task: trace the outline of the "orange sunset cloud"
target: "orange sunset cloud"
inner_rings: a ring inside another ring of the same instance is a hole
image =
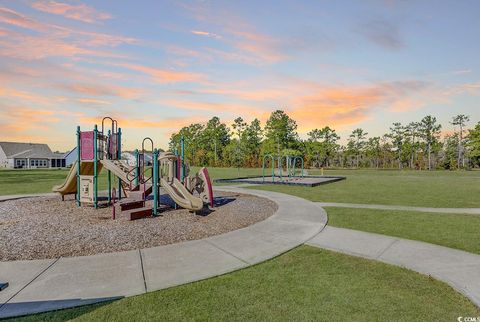
[[[32,7],[38,10],[49,13],[58,15],[62,15],[66,17],[88,23],[94,23],[100,20],[105,20],[113,18],[110,14],[98,11],[93,8],[83,4],[77,5],[72,5],[67,3],[63,3],[54,1],[37,1],[32,3]]]
[[[127,63],[112,63],[112,65],[120,66],[125,68],[143,73],[151,76],[153,80],[159,83],[165,83],[188,82],[197,81],[202,79],[201,75],[195,73],[183,72],[178,71],[155,68],[141,65],[137,64]]]
[[[72,84],[68,85],[61,85],[60,87],[68,90],[75,93],[85,94],[91,96],[113,96],[120,97],[126,99],[131,99],[139,97],[143,92],[143,90],[136,88],[131,88],[122,86],[110,85],[102,85],[98,84],[94,85],[82,84]]]

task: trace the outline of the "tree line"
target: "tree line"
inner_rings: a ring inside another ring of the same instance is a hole
[[[455,129],[454,133],[441,136],[442,126],[434,116],[428,115],[419,121],[406,124],[396,122],[391,125],[388,132],[381,136],[371,136],[362,128],[355,128],[348,137],[345,144],[340,144],[340,137],[334,129],[328,126],[311,130],[307,135],[307,139],[301,139],[297,132],[297,122],[281,110],[275,110],[270,116],[263,128],[258,118],[247,124],[242,117],[237,117],[229,127],[217,117],[213,117],[205,124],[194,123],[171,135],[169,146],[170,151],[178,151],[181,137],[185,139],[185,156],[190,165],[205,166],[244,167],[262,167],[263,156],[270,154],[278,156],[303,156],[307,168],[333,167],[366,168],[455,169],[468,169],[480,166],[480,121],[472,128],[468,128],[470,120],[469,116],[463,114],[454,116],[450,123]]]

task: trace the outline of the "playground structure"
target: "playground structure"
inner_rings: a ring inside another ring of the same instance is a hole
[[[218,179],[214,182],[223,183],[233,183],[256,184],[272,184],[295,185],[312,187],[324,184],[340,181],[345,179],[345,177],[339,176],[324,176],[322,168],[322,175],[318,176],[309,175],[304,167],[304,159],[300,156],[291,156],[289,155],[277,156],[269,154],[264,156],[262,162],[262,176],[255,176],[225,179]]]
[[[160,188],[164,189],[177,206],[197,212],[202,210],[205,204],[213,205],[213,192],[208,170],[204,167],[190,179],[189,174],[189,169],[184,160],[184,139],[181,140],[181,153],[162,152],[154,148],[153,140],[148,137],[143,139],[141,151],[135,150],[136,163],[134,167],[121,160],[121,143],[122,133],[117,121],[109,117],[104,117],[102,121],[101,131],[95,124],[93,131],[81,131],[78,125],[77,130],[77,161],[73,164],[65,181],[62,185],[53,187],[52,191],[59,193],[63,199],[65,195],[74,194],[78,206],[85,205],[91,205],[95,208],[99,208],[98,181],[99,173],[104,167],[107,171],[107,205],[113,205],[113,216],[115,220],[117,206],[129,215],[131,220],[151,216],[158,216],[162,206],[160,202]],[[152,156],[152,167],[147,167],[145,157],[149,151]],[[107,119],[111,122],[111,126],[106,133],[104,124]],[[118,188],[113,188],[114,180],[112,173],[118,180]],[[153,195],[153,204],[147,204],[150,195]],[[150,143],[150,150],[146,150],[146,144]]]
[[[290,156],[288,155],[284,156],[264,155],[262,162],[262,174],[263,180],[265,183],[266,170],[266,166],[268,161],[270,161],[271,169],[271,178],[274,183],[276,178],[280,181],[287,180],[292,180],[296,178],[304,178],[304,161],[302,157],[298,156]],[[301,166],[299,175],[296,174],[296,169],[297,161],[300,161],[300,166]],[[285,164],[285,169],[286,175],[284,175],[284,162]],[[277,162],[277,166],[275,166],[275,162]]]

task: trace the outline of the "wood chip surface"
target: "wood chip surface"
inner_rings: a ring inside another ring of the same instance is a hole
[[[117,213],[117,219],[112,221],[112,207],[96,209],[87,206],[77,207],[72,195],[64,201],[59,197],[43,197],[29,198],[0,202],[0,261],[41,259],[88,255],[145,248],[203,238],[242,228],[263,220],[272,215],[277,209],[276,204],[270,200],[249,195],[223,192],[218,192],[215,197],[216,206],[208,213],[197,215],[184,209],[175,210],[171,209],[162,211],[162,216],[131,221]]]

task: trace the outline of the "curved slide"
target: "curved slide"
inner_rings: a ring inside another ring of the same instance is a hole
[[[55,186],[52,189],[53,192],[56,192],[62,195],[75,194],[77,191],[77,172],[78,162],[75,162],[72,166],[63,184]],[[93,175],[94,169],[93,162],[83,162],[80,171],[81,175]]]
[[[192,195],[182,184],[177,178],[174,178],[172,184],[163,178],[161,178],[161,185],[174,201],[178,205],[183,208],[195,211],[199,211],[203,209],[203,203],[202,199]]]

